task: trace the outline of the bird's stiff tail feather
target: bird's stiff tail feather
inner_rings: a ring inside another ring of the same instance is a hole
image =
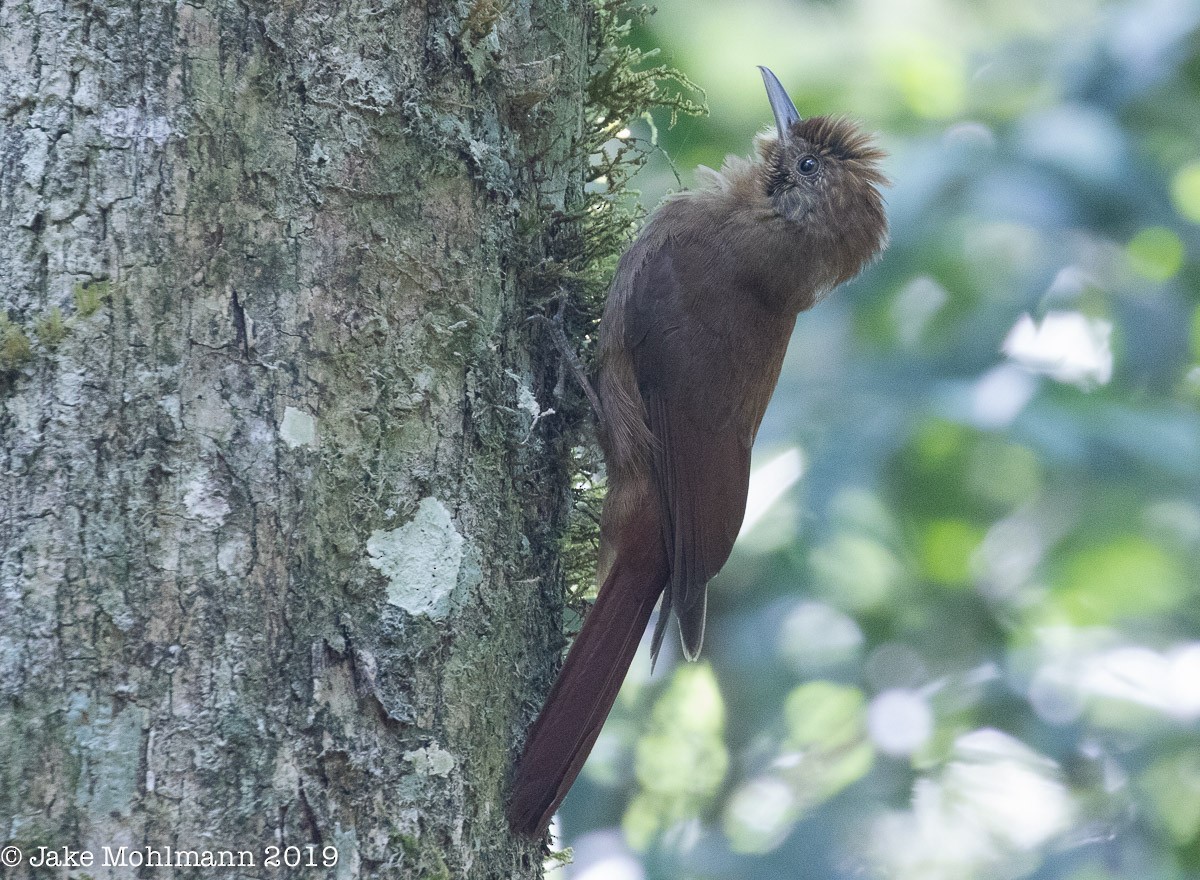
[[[514,831],[532,837],[543,833],[583,765],[614,702],[658,598],[666,583],[666,561],[657,549],[632,562],[625,554],[619,554],[576,638],[541,713],[530,730],[514,781],[507,816]],[[652,531],[646,536],[657,546],[657,534]]]

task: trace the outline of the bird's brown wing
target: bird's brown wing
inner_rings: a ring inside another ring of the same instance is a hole
[[[684,654],[690,659],[697,657],[703,640],[707,583],[726,562],[742,523],[745,510],[754,427],[740,424],[745,421],[739,384],[744,380],[745,366],[731,361],[729,334],[733,328],[711,326],[704,313],[704,297],[683,282],[669,240],[647,261],[631,282],[627,306],[626,339],[654,440],[653,471],[663,511],[663,539],[670,562],[670,577],[654,645],[656,655],[669,610],[673,609],[678,617]]]

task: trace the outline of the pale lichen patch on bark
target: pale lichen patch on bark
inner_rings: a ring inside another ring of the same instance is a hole
[[[297,409],[291,406],[287,406],[279,430],[279,434],[289,448],[294,449],[303,446],[309,448],[316,448],[316,419],[310,414]]]
[[[405,761],[412,765],[414,772],[419,774],[445,777],[457,766],[456,756],[434,744],[407,752],[403,756]]]
[[[422,499],[412,520],[401,527],[389,531],[375,530],[366,543],[369,564],[388,579],[387,602],[412,614],[444,619],[452,607],[452,595],[459,582],[459,574],[464,558],[464,539],[457,529],[446,507],[437,498],[427,497]]]

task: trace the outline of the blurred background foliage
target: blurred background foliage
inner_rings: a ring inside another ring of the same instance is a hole
[[[805,114],[848,112],[877,132],[890,155],[892,243],[883,260],[800,319],[779,387],[758,439],[748,524],[731,561],[710,588],[710,623],[703,661],[685,665],[669,648],[653,677],[642,653],[590,761],[560,814],[560,844],[574,847],[574,863],[550,876],[586,880],[879,877],[924,880],[1031,877],[1088,880],[1200,878],[1200,123],[1200,4],[1183,0],[1107,3],[1084,0],[665,0],[631,38],[706,89],[710,117],[636,120],[623,135],[650,151],[637,183],[647,208],[728,153],[749,154],[751,135],[771,119],[755,64],[772,66]]]

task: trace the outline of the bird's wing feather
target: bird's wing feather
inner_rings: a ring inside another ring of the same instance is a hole
[[[667,600],[678,616],[685,655],[695,658],[703,638],[707,583],[727,561],[744,516],[754,426],[745,426],[736,384],[744,369],[731,361],[731,348],[722,328],[707,325],[697,294],[681,283],[669,240],[630,282],[627,327],[627,340],[654,444],[653,471],[663,511],[663,537],[671,567]],[[709,374],[697,378],[697,367]],[[655,648],[662,635],[656,632]]]

